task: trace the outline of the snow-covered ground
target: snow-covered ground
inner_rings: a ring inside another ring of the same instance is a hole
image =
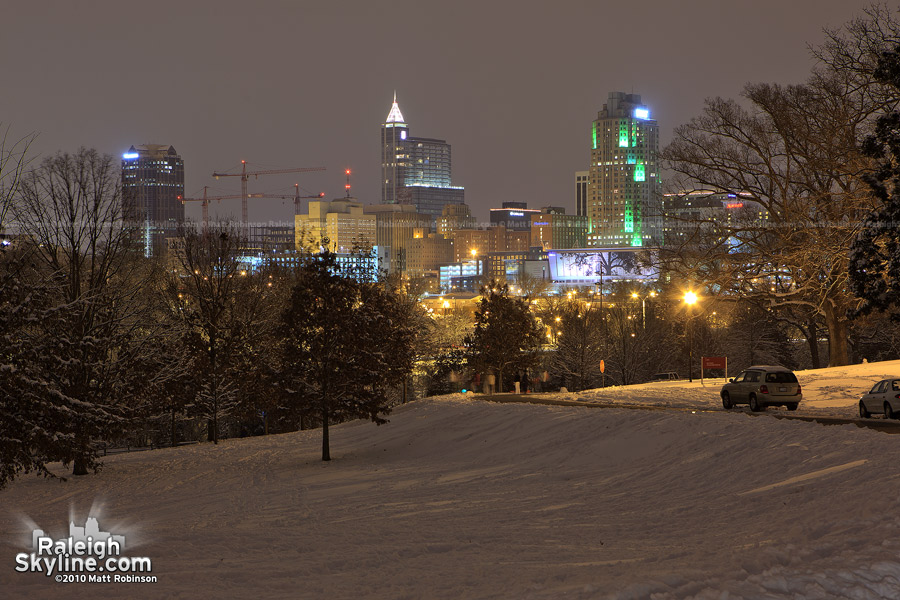
[[[849,425],[829,426],[748,415],[745,411],[656,411],[493,403],[453,396],[411,403],[396,410],[387,426],[355,421],[332,429],[332,462],[320,462],[320,432],[314,431],[111,456],[101,473],[64,482],[26,477],[0,492],[0,598],[325,598],[418,599],[515,598],[552,599],[899,598],[900,590],[900,437]],[[28,549],[36,525],[61,538],[71,517],[81,524],[90,512],[99,518],[101,529],[127,536],[125,555],[151,557],[156,584],[62,584],[41,575],[16,573],[14,556]],[[806,399],[800,410],[853,414],[858,394],[882,376],[899,372],[900,363],[881,363],[799,374]],[[571,395],[578,398],[693,406],[718,406],[717,386],[671,382]]]
[[[884,361],[824,369],[800,371],[795,372],[802,387],[803,399],[799,414],[819,416],[836,416],[852,418],[857,416],[860,396],[869,391],[876,382],[887,377],[900,377],[900,361]],[[568,394],[554,394],[553,397],[586,402],[633,404],[655,406],[721,408],[720,390],[726,380],[722,378],[708,379],[702,381],[695,379],[692,383],[686,380],[658,382],[627,386],[620,386]],[[770,407],[769,411],[785,411],[784,407]],[[749,411],[748,406],[739,406],[735,410]]]

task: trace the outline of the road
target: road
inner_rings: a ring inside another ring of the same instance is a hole
[[[617,408],[635,410],[676,411],[700,413],[705,412],[723,412],[725,409],[656,406],[640,404],[604,403],[583,402],[554,398],[540,394],[495,394],[493,395],[477,395],[477,399],[501,403],[525,403],[564,406],[574,406],[588,408]],[[739,408],[734,408],[733,412],[741,412],[756,417],[772,417],[782,419],[791,419],[818,423],[822,425],[836,425],[851,424],[891,434],[900,434],[900,420],[888,420],[881,418],[871,418],[867,419],[826,416],[816,416],[792,413],[771,411],[764,411],[757,413],[743,411]]]

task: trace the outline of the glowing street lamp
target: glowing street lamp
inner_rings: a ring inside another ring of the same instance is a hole
[[[688,371],[689,377],[689,382],[692,382],[693,354],[693,334],[692,319],[693,315],[692,310],[693,306],[698,302],[698,296],[692,291],[685,292],[685,294],[683,299],[688,308],[689,318],[688,317],[689,339],[689,367]]]

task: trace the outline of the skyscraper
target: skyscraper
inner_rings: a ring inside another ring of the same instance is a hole
[[[398,106],[395,95],[391,109],[381,129],[382,155],[382,204],[413,204],[418,213],[429,215],[433,222],[442,214],[443,207],[449,204],[460,204],[464,202],[464,187],[452,185],[451,170],[451,146],[444,140],[429,138],[417,138],[409,136],[409,129]]]
[[[590,177],[590,171],[577,171],[575,173],[576,195],[575,193],[576,204],[575,202],[577,216],[588,216],[588,193]]]
[[[658,160],[658,123],[650,117],[650,109],[642,103],[639,95],[620,92],[611,92],[593,124],[590,175],[587,206],[589,220],[588,245],[595,247],[640,247],[660,244],[661,214],[659,207],[661,196],[661,185]]]
[[[165,238],[175,235],[176,226],[184,220],[184,205],[180,199],[184,194],[184,162],[172,146],[147,144],[131,147],[122,157],[123,211],[125,217],[137,227],[145,256],[161,256],[165,248]]]

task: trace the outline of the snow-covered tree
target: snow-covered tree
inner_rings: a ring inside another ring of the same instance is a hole
[[[329,424],[355,418],[368,418],[379,424],[386,423],[384,416],[390,412],[387,390],[402,383],[412,370],[415,332],[412,316],[413,304],[396,291],[376,282],[360,282],[342,273],[332,252],[324,251],[310,257],[299,271],[288,305],[281,318],[280,335],[282,339],[280,361],[282,384],[297,411],[322,423],[322,460],[330,460]]]
[[[864,151],[878,162],[878,169],[866,179],[879,204],[868,217],[853,243],[850,271],[852,290],[863,300],[856,313],[865,314],[874,311],[888,311],[895,320],[900,320],[898,309],[900,293],[900,236],[897,231],[900,220],[900,112],[895,110],[879,116],[874,134],[866,140]],[[879,80],[893,87],[900,93],[900,45],[882,54],[876,73]]]
[[[170,316],[180,327],[185,345],[189,348],[199,385],[199,390],[193,402],[187,405],[188,410],[209,419],[209,440],[218,443],[220,419],[237,410],[246,397],[248,372],[254,368],[253,354],[259,349],[258,343],[275,320],[277,311],[272,308],[273,284],[266,274],[251,273],[240,259],[242,243],[238,229],[220,222],[201,232],[190,226],[182,226],[179,237],[176,263],[169,273],[166,293],[171,311]]]
[[[551,361],[551,367],[554,373],[561,375],[564,383],[571,391],[578,391],[599,386],[602,378],[601,361],[610,362],[608,334],[601,305],[592,298],[586,304],[576,300],[565,302],[561,308],[558,322],[553,318],[549,324],[555,333],[551,338],[556,340],[556,348]]]
[[[522,299],[511,296],[507,284],[492,283],[481,289],[482,299],[475,315],[475,327],[472,335],[466,338],[469,355],[469,365],[477,371],[496,374],[498,390],[503,391],[504,374],[533,367],[543,338],[543,332],[529,308],[529,304]]]
[[[73,463],[76,476],[97,467],[97,442],[113,439],[126,431],[129,420],[131,395],[135,387],[131,365],[141,352],[142,271],[137,254],[131,251],[132,236],[121,220],[122,196],[118,165],[109,155],[101,155],[94,150],[82,149],[75,154],[59,153],[46,159],[23,176],[14,211],[26,239],[20,243],[31,252],[25,268],[32,272],[22,279],[41,282],[35,292],[41,301],[28,302],[30,324],[16,335],[14,358],[27,375],[19,378],[19,390],[36,411],[45,411],[44,422],[34,425],[57,443],[55,449],[45,450],[45,455]]]

